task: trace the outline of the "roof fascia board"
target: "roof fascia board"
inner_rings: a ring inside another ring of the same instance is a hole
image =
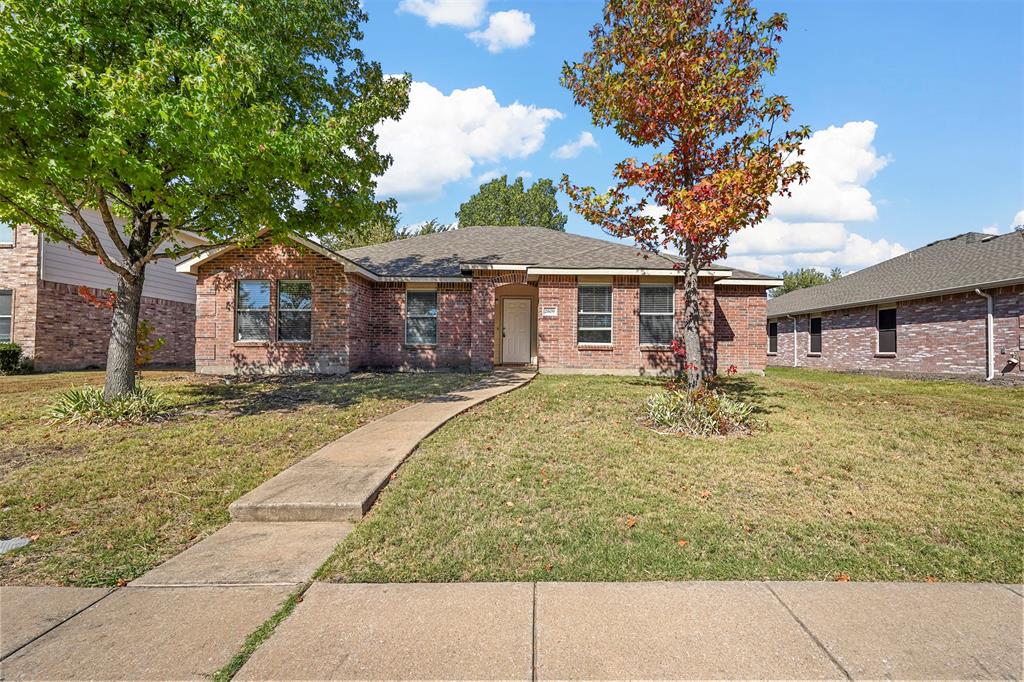
[[[761,286],[764,286],[768,288],[772,288],[784,285],[783,280],[765,279],[734,279],[726,278],[715,281],[715,285]]]
[[[591,269],[583,268],[559,268],[527,267],[527,275],[627,275],[684,277],[685,273],[675,269],[630,269],[596,268]],[[732,272],[728,270],[699,270],[698,277],[713,277],[718,279],[730,276]]]
[[[531,264],[496,264],[469,262],[460,262],[460,269],[465,270],[480,270],[484,271],[491,270],[502,270],[506,271],[517,270],[525,270],[529,268]]]
[[[872,299],[830,306],[805,308],[782,313],[769,314],[769,318],[785,317],[789,315],[800,315],[819,312],[828,312],[838,310],[888,304],[930,298],[938,296],[972,292],[976,289],[984,290],[1009,286],[1024,284],[1024,277],[1002,280],[986,283],[923,292],[886,298]]]

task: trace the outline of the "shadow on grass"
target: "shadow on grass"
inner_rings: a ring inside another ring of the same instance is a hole
[[[414,402],[429,400],[445,400],[447,392],[471,385],[487,377],[468,373],[368,373],[343,376],[286,376],[222,379],[218,381],[191,384],[178,390],[189,402],[185,410],[195,413],[233,417],[249,416],[270,412],[290,412],[312,405],[323,405],[341,409],[369,400],[398,400]]]

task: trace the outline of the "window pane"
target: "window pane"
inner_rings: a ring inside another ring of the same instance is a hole
[[[662,287],[640,287],[640,313],[673,313],[673,288],[670,286]]]
[[[812,334],[810,338],[810,353],[821,353],[821,334]]]
[[[578,299],[579,303],[578,307],[580,312],[599,313],[603,312],[610,313],[612,302],[612,291],[610,286],[583,286],[578,289]]]
[[[673,336],[673,315],[644,315],[640,317],[640,344],[667,344],[671,343]]]
[[[888,330],[884,330],[880,329],[878,333],[878,351],[881,353],[896,353],[896,332],[894,329]]]
[[[238,340],[269,340],[269,311],[245,311],[238,311],[237,316],[237,336]]]
[[[298,311],[280,310],[278,316],[278,339],[282,341],[306,341],[311,340],[311,311],[306,310]]]
[[[312,302],[311,283],[300,281],[281,281],[278,283],[279,309],[312,310]]]
[[[407,292],[407,316],[426,316],[437,317],[437,294],[432,290],[427,292]]]
[[[811,318],[810,323],[810,334],[821,334],[821,328],[822,320],[819,316],[818,318]]]
[[[0,292],[0,316],[10,316],[12,308],[12,290],[5,290]]]
[[[0,244],[14,244],[14,227],[8,223],[0,222]]]
[[[270,281],[240,280],[238,286],[237,307],[239,310],[246,309],[270,309]]]
[[[0,318],[0,342],[7,342],[11,341],[11,333],[12,319],[9,317]]]
[[[422,317],[420,318],[407,318],[406,335],[406,341],[410,344],[436,344],[437,318]]]
[[[578,333],[578,343],[600,343],[607,344],[611,343],[611,329],[606,330],[580,330]]]
[[[595,328],[610,329],[612,316],[609,314],[581,314],[579,317],[579,328],[583,329],[588,328]]]
[[[879,330],[896,330],[896,309],[885,309],[878,311],[878,326]]]

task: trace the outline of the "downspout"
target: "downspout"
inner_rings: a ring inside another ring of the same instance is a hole
[[[798,360],[797,347],[798,343],[797,324],[796,318],[790,315],[785,316],[793,322],[793,367],[798,367]]]
[[[986,380],[990,381],[994,378],[995,372],[994,341],[993,306],[994,306],[993,297],[979,289],[975,289],[976,294],[987,299],[986,334],[987,341],[986,348]]]

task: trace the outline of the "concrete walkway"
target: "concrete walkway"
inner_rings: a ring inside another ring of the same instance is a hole
[[[233,520],[271,522],[294,521],[320,522],[325,521],[356,521],[366,513],[395,470],[423,439],[452,418],[478,404],[519,387],[534,377],[535,371],[499,369],[473,387],[424,401],[388,415],[349,433],[289,468],[232,503],[229,508]]]
[[[498,370],[470,388],[427,400],[354,430],[266,483],[231,505],[233,522],[119,590],[39,587],[0,587],[0,679],[203,679],[222,667],[240,650],[247,636],[277,611],[298,586],[307,582],[370,506],[392,473],[424,438],[458,413],[530,381],[534,372]]]

